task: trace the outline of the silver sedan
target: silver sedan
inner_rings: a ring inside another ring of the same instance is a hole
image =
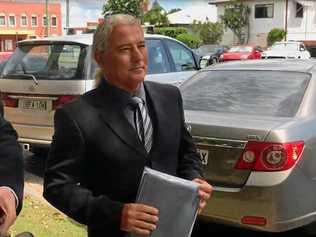
[[[186,121],[198,147],[204,167],[205,178],[214,186],[214,192],[202,217],[208,220],[246,228],[272,232],[279,232],[303,226],[310,232],[316,232],[316,179],[316,61],[310,60],[300,61],[292,60],[250,61],[217,64],[199,72],[180,87],[183,97]]]

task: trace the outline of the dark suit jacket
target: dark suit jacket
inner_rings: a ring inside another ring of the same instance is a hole
[[[19,204],[17,208],[17,215],[20,211],[22,206],[23,192],[24,183],[23,174],[23,157],[21,148],[17,141],[17,134],[13,128],[10,123],[3,118],[3,106],[0,100],[0,186],[5,186],[9,187],[14,190],[19,200]]]
[[[147,154],[133,127],[128,121],[123,111],[127,104],[130,97],[117,93],[117,89],[105,83],[98,88],[87,93],[75,102],[57,110],[55,116],[55,132],[47,163],[44,181],[44,197],[56,207],[77,221],[88,225],[89,236],[101,236],[120,237],[126,235],[120,230],[120,221],[123,204],[134,202],[144,166],[146,165],[154,169],[185,178],[190,180],[201,176],[201,162],[191,138],[185,127],[181,96],[179,91],[176,87],[149,82],[145,82],[144,84],[154,128],[154,139],[151,151]]]

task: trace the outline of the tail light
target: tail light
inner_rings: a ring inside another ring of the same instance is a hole
[[[5,93],[1,93],[1,98],[4,104],[4,106],[9,107],[18,107],[18,99],[16,98],[11,97],[9,94]]]
[[[55,109],[63,106],[64,105],[73,101],[80,96],[78,95],[66,95],[62,96],[59,96],[57,100],[53,101],[53,109]]]
[[[256,171],[279,171],[286,170],[291,168],[298,162],[301,157],[304,145],[304,141],[298,141],[287,143],[281,143],[259,142],[251,141],[247,143],[245,148],[235,168],[238,169],[250,169]]]

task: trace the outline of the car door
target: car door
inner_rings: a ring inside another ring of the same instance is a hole
[[[196,60],[192,51],[176,41],[171,39],[161,38],[161,39],[154,38],[150,39],[146,39],[147,46],[149,58],[148,63],[148,74],[145,79],[148,80],[164,83],[172,84],[178,86],[184,81],[190,77],[195,73],[197,69],[197,65]],[[154,58],[157,53],[159,55],[158,60]],[[157,62],[164,65],[162,66],[156,66]]]

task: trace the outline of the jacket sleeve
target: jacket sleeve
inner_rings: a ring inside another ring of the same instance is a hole
[[[24,183],[23,162],[23,157],[22,150],[17,140],[17,134],[11,124],[7,121],[0,114],[0,186],[5,186],[11,188],[15,193],[18,199],[17,215],[21,210],[22,206],[23,192]]]
[[[119,229],[122,209],[124,204],[111,200],[106,196],[102,195],[98,196],[94,196],[91,191],[81,184],[87,183],[85,180],[85,163],[88,162],[85,153],[85,140],[77,123],[71,116],[69,112],[63,109],[58,109],[55,114],[55,131],[48,158],[46,165],[44,180],[44,197],[54,206],[75,220],[83,224],[91,226],[106,226]]]
[[[201,161],[200,156],[197,151],[197,149],[194,143],[191,135],[188,131],[186,127],[184,115],[183,104],[181,95],[179,90],[177,90],[178,92],[179,109],[181,115],[180,126],[181,131],[180,140],[179,157],[178,172],[179,176],[185,178],[189,180],[193,180],[195,178],[200,178],[203,176],[202,173],[202,165]]]

